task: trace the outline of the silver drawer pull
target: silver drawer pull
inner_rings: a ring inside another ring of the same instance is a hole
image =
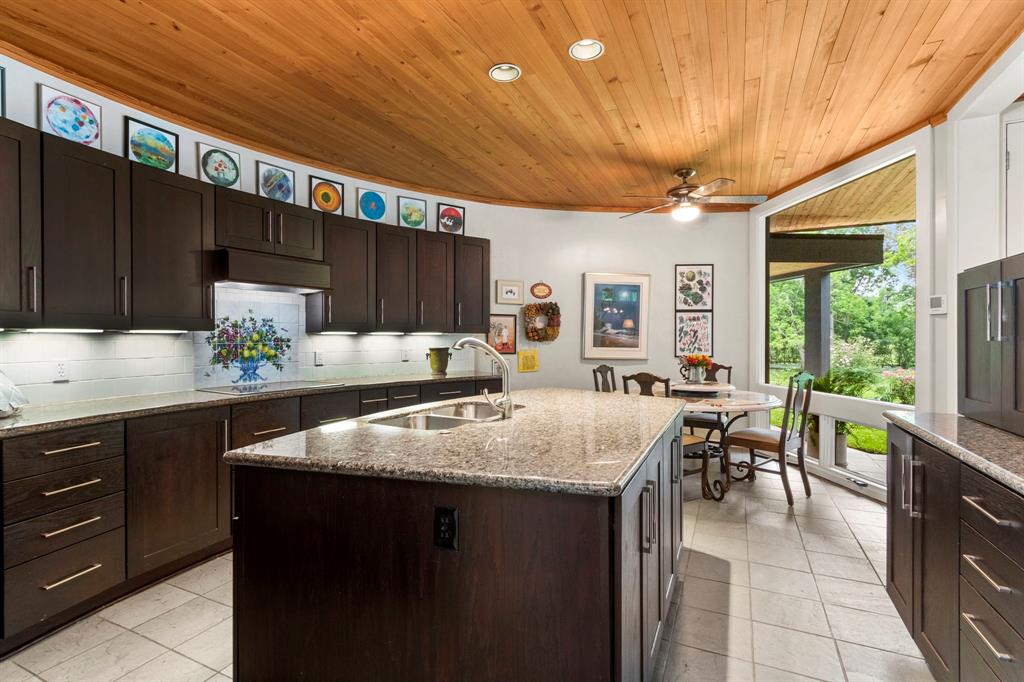
[[[73,451],[101,446],[101,440],[87,443],[41,452],[44,456],[60,454]]]
[[[67,492],[96,484],[101,482],[102,478],[96,478],[91,480],[69,486],[59,489],[49,491],[45,491],[41,493],[42,496],[47,497]]]
[[[275,433],[287,430],[286,426],[279,427],[251,433],[254,436],[260,436],[272,433]]]
[[[96,516],[91,518],[68,526],[57,530],[43,533],[41,533],[41,537],[45,539],[60,535],[64,533],[93,523],[102,519],[102,516]]]
[[[446,392],[440,392],[437,394],[441,396],[450,395],[461,395],[463,391],[448,391]]]
[[[980,557],[966,554],[962,554],[962,558],[992,586],[997,592],[1004,593],[1011,593],[1013,589],[1008,586],[998,583],[979,566]]]
[[[350,417],[337,417],[334,418],[319,420],[319,424],[324,425],[322,424],[327,424],[345,420],[350,419]]]
[[[41,590],[48,591],[81,577],[102,567],[103,563],[96,563],[84,569],[50,584],[41,586]]]
[[[962,499],[978,511],[989,520],[998,526],[1008,527],[1013,525],[1011,521],[998,518],[979,504],[976,497],[968,496],[962,496]]]
[[[400,399],[406,399],[419,398],[418,394],[410,394],[406,395],[395,396],[391,399],[399,400]]]
[[[386,402],[388,398],[384,397],[386,398],[372,399],[365,399],[361,401],[362,403],[366,404],[373,403]]]
[[[962,617],[995,657],[999,660],[1009,662],[1015,661],[1013,656],[1007,653],[999,651],[995,647],[991,641],[981,630],[976,623],[977,616],[963,612]]]

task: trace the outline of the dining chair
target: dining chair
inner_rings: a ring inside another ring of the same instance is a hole
[[[731,384],[731,375],[733,367],[724,365],[714,362],[713,361],[710,367],[705,374],[706,381],[713,382],[722,381],[717,376],[719,371],[725,371],[727,376],[724,382]]]
[[[793,498],[787,473],[787,451],[795,448],[798,467],[801,475],[806,496],[810,498],[811,492],[805,462],[805,449],[808,412],[813,388],[814,376],[805,370],[789,378],[781,430],[777,431],[770,428],[748,428],[729,432],[722,443],[724,461],[727,471],[731,466],[746,474],[732,477],[734,481],[755,480],[757,472],[780,474],[789,506],[793,506]],[[729,451],[734,448],[746,448],[750,454],[750,461],[731,464]],[[772,460],[778,461],[778,470],[766,468]]]
[[[647,396],[654,396],[653,388],[655,384],[661,383],[664,384],[666,397],[671,396],[670,379],[666,378],[662,378],[647,372],[642,372],[631,375],[624,375],[622,378],[623,386],[625,394],[629,395],[629,381],[635,381],[640,386],[640,395]]]
[[[712,441],[712,435],[716,432],[724,434],[724,424],[722,413],[693,413],[687,415],[686,422],[691,434],[695,433],[695,428],[706,429],[705,442],[709,443],[714,442],[720,445],[721,434],[717,441]],[[712,382],[721,381],[717,376],[719,371],[726,371],[725,383],[731,384],[731,374],[733,367],[713,362],[705,375],[706,381]]]
[[[592,370],[594,382],[595,391],[600,392],[616,392],[617,390],[614,367],[605,364],[601,364]],[[599,383],[599,376],[600,378],[600,386]]]

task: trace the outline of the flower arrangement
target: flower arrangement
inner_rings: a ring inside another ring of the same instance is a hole
[[[688,383],[704,383],[706,374],[710,369],[712,364],[712,358],[705,354],[688,354],[680,358],[680,373]]]
[[[249,315],[240,319],[232,320],[226,316],[218,319],[214,330],[208,334],[205,340],[214,353],[208,364],[228,369],[233,366],[238,368],[242,374],[232,383],[266,381],[264,377],[259,374],[259,370],[269,365],[281,372],[284,368],[284,361],[288,351],[291,347],[291,338],[281,335],[286,329],[277,330],[273,318],[257,319],[252,310],[248,310]]]
[[[682,357],[682,363],[688,367],[698,367],[702,368],[706,371],[710,369],[712,364],[712,358],[705,354],[690,354]]]

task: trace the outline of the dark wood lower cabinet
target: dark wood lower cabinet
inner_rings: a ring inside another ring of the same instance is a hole
[[[887,551],[886,591],[908,630],[913,632],[914,564],[913,520],[909,512],[909,471],[913,458],[913,437],[894,425],[888,425],[887,430],[888,447],[887,468],[888,489],[887,494],[888,521],[887,526]]]
[[[239,448],[299,431],[301,424],[300,398],[295,397],[252,402],[235,405],[231,407],[231,448]]]
[[[359,416],[359,393],[355,391],[349,391],[301,397],[301,429],[305,430]]]

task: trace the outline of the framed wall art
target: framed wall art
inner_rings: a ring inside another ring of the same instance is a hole
[[[496,349],[499,353],[515,355],[517,351],[517,323],[518,317],[514,315],[490,315],[487,343]]]
[[[442,203],[438,203],[437,210],[437,231],[453,234],[465,234],[465,208],[463,207]]]
[[[326,213],[343,214],[344,210],[344,187],[342,183],[311,175],[309,179],[310,183],[310,207]]]
[[[361,188],[357,188],[357,217],[367,220],[375,221],[379,221],[383,219],[386,211],[386,194],[382,191]]]
[[[39,84],[39,127],[42,131],[92,147],[101,148],[102,136],[102,109],[99,105],[41,84]]]
[[[172,172],[177,172],[178,166],[178,135],[172,132],[125,115],[125,128],[124,135],[125,155],[129,160]]]
[[[583,273],[583,357],[589,359],[647,359],[650,275],[617,273]]]
[[[517,369],[519,373],[534,372],[539,371],[539,358],[537,349],[530,349],[517,352]]]
[[[258,194],[264,197],[288,203],[294,203],[295,191],[295,176],[294,171],[261,161],[257,161],[257,180]]]
[[[409,197],[398,196],[397,214],[398,226],[423,230],[427,229],[427,200]]]
[[[675,269],[675,284],[676,310],[713,310],[714,279],[714,265],[680,265],[676,264]]]
[[[512,304],[521,305],[524,301],[524,297],[523,293],[524,285],[523,281],[515,280],[496,280],[496,291],[495,302],[498,304]]]
[[[709,311],[677,311],[675,323],[675,357],[680,357],[691,354],[701,354],[713,356],[713,313]]]
[[[241,185],[241,161],[239,153],[200,142],[197,145],[199,179],[205,182],[228,188],[239,189]]]

